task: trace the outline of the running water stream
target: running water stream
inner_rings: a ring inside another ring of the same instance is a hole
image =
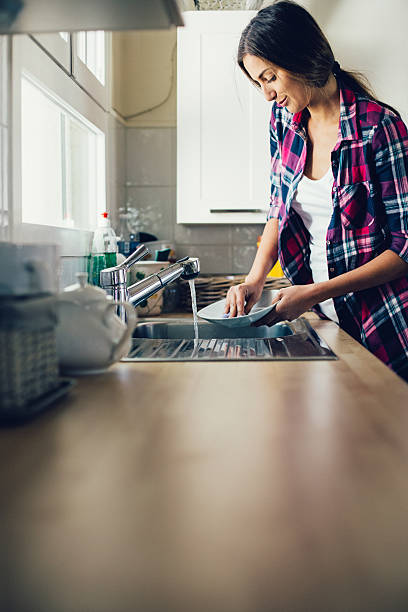
[[[191,279],[188,281],[189,283],[191,295],[192,307],[194,326],[194,332],[195,340],[198,340],[199,336],[198,335],[198,319],[197,315],[196,294],[194,280],[195,279]]]

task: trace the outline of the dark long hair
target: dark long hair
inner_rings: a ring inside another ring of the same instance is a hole
[[[367,78],[360,72],[343,70],[335,60],[330,44],[319,26],[315,20],[306,9],[291,0],[276,0],[273,4],[260,10],[242,32],[238,48],[237,60],[240,67],[249,79],[252,80],[243,63],[243,58],[247,54],[262,58],[291,73],[309,86],[321,88],[326,84],[332,71],[345,85],[356,93],[364,95],[388,108],[399,115],[397,111],[387,104],[377,100]]]

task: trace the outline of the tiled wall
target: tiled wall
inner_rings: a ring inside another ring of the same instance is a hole
[[[248,272],[256,253],[257,236],[262,233],[263,225],[258,224],[246,225],[182,225],[176,223],[176,128],[127,128],[125,138],[126,176],[126,198],[128,203],[139,210],[144,231],[154,234],[160,239],[172,241],[175,245],[177,256],[181,257],[185,255],[200,257],[202,272],[206,274],[240,274]]]
[[[126,141],[125,143],[126,128],[110,114],[108,116],[108,133],[107,138],[109,159],[107,160],[109,169],[107,176],[107,208],[114,227],[117,227],[118,217],[117,212],[120,207],[123,206],[126,200],[126,155]]]

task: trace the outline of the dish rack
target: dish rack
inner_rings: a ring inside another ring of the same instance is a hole
[[[197,309],[203,308],[208,305],[225,298],[229,288],[234,285],[239,284],[245,281],[245,275],[211,276],[200,275],[194,282],[196,291]],[[179,307],[181,311],[191,312],[192,307],[190,289],[188,281],[180,280],[180,287]],[[284,277],[267,277],[264,287],[264,289],[279,289],[290,286],[290,282]]]
[[[0,298],[0,417],[30,415],[34,410],[38,410],[38,400],[56,389],[61,385],[56,347],[56,327],[57,323],[56,306],[56,301],[55,297],[17,298],[7,298]]]

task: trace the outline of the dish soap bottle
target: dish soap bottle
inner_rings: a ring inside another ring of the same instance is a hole
[[[116,234],[112,227],[108,218],[108,212],[103,212],[99,220],[98,226],[95,231],[93,237],[89,262],[89,269],[88,271],[89,283],[95,285],[100,285],[99,279],[101,270],[112,267],[117,265],[117,252],[118,250]]]

